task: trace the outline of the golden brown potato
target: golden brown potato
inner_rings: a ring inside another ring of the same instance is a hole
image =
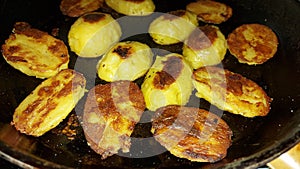
[[[218,64],[223,60],[227,50],[227,45],[225,37],[217,26],[207,25],[206,26],[202,26],[198,28],[193,31],[185,42],[183,46],[183,55],[192,68],[196,69],[205,66]]]
[[[230,112],[234,114],[238,114],[246,117],[265,116],[269,113],[271,100],[267,95],[263,89],[254,82],[244,77],[239,74],[228,71],[228,70],[216,67],[204,67],[198,69],[194,71],[193,76],[193,83],[197,91],[196,96],[204,99],[208,101],[212,104],[223,110]]]
[[[237,58],[240,63],[246,63],[250,65],[262,64],[268,60],[273,57],[277,50],[278,40],[276,34],[268,27],[264,25],[258,24],[244,24],[235,29],[232,33],[230,33],[227,39],[228,47],[231,54]]]
[[[58,125],[73,109],[77,103],[81,98],[84,94],[85,89],[86,81],[83,75],[74,71],[70,69],[66,69],[61,71],[56,75],[44,81],[39,85],[35,89],[32,93],[25,98],[15,110],[12,123],[15,127],[19,131],[28,135],[36,136],[40,136]]]
[[[53,76],[61,70],[68,68],[69,56],[67,47],[64,42],[60,40],[53,37],[47,33],[31,27],[28,23],[24,22],[17,22],[14,26],[13,32],[5,42],[2,46],[2,52],[3,56],[7,63],[16,69],[29,76],[34,76],[38,78],[48,78]]]
[[[148,71],[152,64],[153,58],[153,54],[150,47],[147,45],[139,42],[133,41],[128,41],[124,42],[120,42],[115,45],[102,57],[97,66],[98,76],[102,79],[109,82],[121,80],[126,80],[133,81],[142,76]]]
[[[129,152],[130,144],[130,136],[132,133],[135,125],[139,120],[145,108],[145,102],[142,93],[139,88],[135,83],[128,81],[116,81],[118,82],[109,83],[104,85],[100,84],[90,90],[84,107],[83,122],[83,128],[85,136],[91,148],[98,154],[102,155],[102,159],[117,153],[121,148],[123,152]]]
[[[174,53],[171,53],[165,56],[157,56],[155,62],[149,70],[141,87],[145,100],[147,108],[153,111],[160,107],[172,104],[181,105],[185,105],[188,101],[192,92],[193,88],[192,81],[192,70],[188,64],[183,59],[182,55]]]
[[[154,138],[172,154],[176,156],[181,158],[185,158],[192,161],[201,162],[215,162],[220,160],[224,158],[227,154],[227,150],[231,144],[231,140],[232,132],[228,125],[220,118],[216,115],[205,110],[197,108],[176,106],[174,105],[164,107],[160,108],[155,112],[155,116],[153,118],[151,131],[154,135]]]
[[[119,13],[126,15],[137,16],[142,16],[149,15],[154,12],[155,8],[155,5],[152,0],[105,0],[106,4],[113,9]]]
[[[65,15],[67,15],[71,17],[78,17],[86,13],[95,11],[96,10],[103,6],[104,0],[61,0],[60,7],[61,12]]]
[[[196,14],[198,19],[201,21],[208,23],[219,24],[228,20],[232,15],[232,8],[229,6],[220,2],[218,2],[211,0],[197,0],[199,1],[189,3],[186,7],[187,10],[192,12]]]
[[[148,31],[154,42],[161,45],[168,45],[183,42],[189,35],[198,25],[198,21],[197,20],[196,15],[188,11],[182,10],[176,10],[178,11],[173,11],[162,15],[157,18],[151,22],[150,26]]]
[[[116,20],[114,20],[110,14],[103,13],[97,12],[93,12],[84,15],[77,19],[70,29],[68,36],[69,45],[72,51],[76,53],[78,56],[90,58],[98,57],[105,53],[111,46],[118,42],[122,34],[120,26]]]

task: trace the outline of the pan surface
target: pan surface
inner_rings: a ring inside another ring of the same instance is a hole
[[[226,22],[218,25],[225,36],[242,24],[249,23],[259,23],[269,26],[277,35],[279,39],[278,51],[272,59],[262,65],[252,66],[239,63],[228,51],[222,64],[225,68],[242,75],[254,81],[262,87],[273,100],[270,113],[267,117],[246,118],[225,112],[222,117],[233,130],[233,143],[229,150],[226,158],[214,164],[193,162],[175,157],[166,151],[156,155],[147,157],[143,156],[143,151],[138,151],[147,145],[136,143],[138,148],[132,158],[125,155],[115,155],[104,160],[90,149],[87,144],[80,126],[74,129],[77,133],[73,140],[59,132],[65,127],[69,119],[75,114],[80,116],[85,98],[83,98],[76,108],[71,112],[70,116],[57,127],[39,138],[23,135],[16,131],[10,124],[14,110],[18,105],[42,80],[27,76],[9,66],[1,56],[0,61],[0,156],[20,165],[20,161],[26,163],[25,167],[32,166],[43,168],[177,168],[230,168],[243,167],[256,168],[277,157],[300,141],[300,25],[300,3],[295,0],[288,0],[284,1],[278,0],[229,0],[223,2],[233,8],[233,16]],[[72,18],[62,15],[59,9],[60,0],[0,0],[0,43],[3,44],[10,34],[15,22],[22,21],[30,23],[33,27],[50,33],[54,30],[58,30],[58,38],[63,40],[67,44],[67,35],[70,27],[76,18]],[[93,73],[96,59],[80,59],[74,53],[70,52],[71,59],[69,66],[85,74],[88,81],[87,89],[102,81],[96,78]],[[156,12],[166,12],[178,9],[184,9],[188,1],[155,0]],[[164,47],[155,44],[147,34],[142,34],[137,36],[123,37],[123,39],[136,40],[146,43],[153,48],[158,48],[174,52],[181,52],[181,44]],[[138,25],[145,30],[153,17],[146,17],[142,19],[137,17],[130,17],[125,20],[120,20],[124,34],[130,35],[130,28],[124,28],[130,21],[132,28]],[[150,130],[151,122],[137,124],[132,137],[141,138],[151,137]],[[110,13],[116,18],[122,17],[108,8],[98,10]],[[199,99],[200,107],[210,109],[210,104]],[[143,20],[143,25],[139,25],[141,20]],[[160,146],[154,143],[154,148]]]

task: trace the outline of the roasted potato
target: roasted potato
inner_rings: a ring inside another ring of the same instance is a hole
[[[240,63],[245,63],[251,65],[262,64],[274,56],[277,50],[278,40],[276,34],[268,27],[264,25],[258,24],[244,24],[235,29],[232,33],[230,33],[227,39],[228,47],[231,54],[237,58]]]
[[[139,121],[142,114],[144,112],[145,106],[143,95],[140,89],[135,83],[128,81],[119,81],[110,83],[103,85],[101,84],[97,85],[89,91],[87,99],[84,107],[83,122],[82,127],[83,125],[84,134],[90,147],[104,159],[116,153],[120,150],[124,152],[128,152],[131,144],[130,136],[134,129],[135,124]]]
[[[266,94],[264,90],[254,82],[246,78],[239,74],[231,72],[231,71],[217,67],[204,67],[198,69],[194,71],[193,76],[193,83],[197,91],[196,96],[204,99],[221,109],[230,112],[234,114],[238,114],[246,117],[265,116],[267,115],[270,109],[270,105],[271,101],[270,97]]]
[[[223,3],[214,1],[212,0],[197,0],[196,2],[192,2],[190,3],[186,6],[186,10],[190,11],[196,14],[198,19],[199,20],[208,23],[219,24],[228,20],[232,15],[232,8],[229,6]]]
[[[133,41],[128,41],[124,42],[120,42],[115,45],[102,57],[97,66],[98,76],[102,79],[109,82],[121,80],[126,80],[133,81],[142,76],[148,71],[152,64],[153,58],[153,54],[150,47],[147,45],[139,42]]]
[[[103,6],[104,0],[61,0],[60,7],[61,12],[65,15],[72,17],[78,17],[89,12],[92,12],[98,9]]]
[[[155,5],[152,0],[105,0],[106,4],[117,12],[125,15],[136,16],[142,16],[149,15],[154,12],[155,8]]]
[[[189,35],[198,25],[198,21],[197,20],[196,15],[188,11],[182,10],[176,10],[178,11],[173,11],[162,15],[152,21],[149,27],[148,31],[154,42],[161,45],[166,45],[175,44],[181,42],[183,42]]]
[[[190,35],[185,42],[183,46],[183,55],[192,68],[196,69],[205,66],[218,64],[223,60],[227,50],[227,45],[225,37],[217,26],[207,25],[195,29]]]
[[[68,35],[68,39],[69,45],[72,51],[76,53],[78,56],[90,58],[98,57],[102,55],[113,45],[118,42],[122,34],[120,26],[116,20],[114,20],[110,14],[103,13],[97,12],[93,12],[84,15],[77,19],[71,27]]]
[[[232,140],[231,141],[232,132],[226,122],[216,115],[205,110],[197,108],[176,106],[177,105],[170,105],[165,107],[160,108],[156,111],[152,121],[152,126],[151,131],[154,135],[154,138],[172,154],[176,156],[181,158],[185,158],[192,161],[201,162],[215,162],[220,160],[224,158],[227,154],[227,150],[231,144]]]
[[[72,110],[84,94],[85,89],[86,81],[83,75],[73,70],[69,69],[66,69],[61,71],[53,77],[49,78],[44,81],[34,89],[31,94],[26,97],[15,110],[13,117],[12,125],[14,125],[17,130],[28,135],[36,136],[40,136],[58,125]]]
[[[192,81],[192,69],[183,59],[182,55],[174,53],[171,53],[165,56],[157,56],[155,62],[149,70],[141,87],[145,100],[147,108],[153,111],[160,107],[172,104],[181,105],[185,105],[188,101],[192,92],[193,88]]]
[[[13,32],[5,42],[2,46],[2,52],[3,56],[7,63],[16,69],[29,76],[34,76],[38,78],[47,78],[51,77],[55,75],[61,70],[68,68],[69,58],[68,49],[64,42],[60,40],[55,38],[47,33],[31,27],[28,23],[24,22],[17,22],[14,26]]]

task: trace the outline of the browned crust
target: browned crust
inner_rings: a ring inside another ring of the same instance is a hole
[[[23,133],[29,134],[33,131],[31,130],[38,128],[43,121],[43,119],[49,115],[49,113],[57,107],[57,99],[69,95],[75,89],[79,87],[82,88],[85,86],[85,79],[82,74],[70,69],[65,69],[60,72],[55,76],[52,77],[53,81],[50,86],[45,86],[41,88],[37,91],[38,96],[40,96],[35,100],[31,100],[33,101],[29,104],[27,106],[21,114],[23,115],[17,117],[15,117],[19,119],[17,123],[12,123],[19,131]],[[35,120],[35,123],[31,124],[29,127],[27,123],[26,124],[27,119],[32,118],[36,112],[43,112],[43,113],[38,120]],[[69,79],[71,76],[72,80],[71,80],[67,83],[63,83],[61,80],[57,79],[59,77],[63,75],[65,75],[64,79]],[[38,106],[45,100],[48,102],[43,106]],[[64,86],[61,90],[57,91],[57,87],[62,85]]]
[[[129,47],[119,45],[119,47],[118,45],[115,49],[114,47],[113,53],[116,53],[120,58],[125,59],[129,57],[130,57],[131,53],[132,55],[132,50],[133,50],[131,46],[127,46]]]
[[[169,12],[168,13],[163,15],[163,19],[166,20],[173,20],[179,18],[177,17],[181,17],[185,15],[187,11],[183,10],[178,10]]]
[[[217,33],[218,29],[215,26],[208,25],[204,26],[198,27],[200,29],[195,29],[191,34],[187,40],[187,43],[186,43],[188,47],[194,50],[200,50],[205,49],[211,46],[215,41],[218,37]]]
[[[196,108],[188,107],[183,107],[174,105],[170,105],[165,107],[159,108],[155,113],[152,124],[152,131],[156,140],[170,151],[174,155],[179,157],[188,159],[192,161],[205,162],[214,162],[218,161],[222,159],[226,156],[228,147],[231,145],[231,140],[232,132],[228,125],[220,118],[212,113],[205,110]]]
[[[197,0],[197,2],[193,2],[187,5],[187,10],[188,10],[195,13],[197,16],[199,20],[209,23],[219,24],[228,20],[232,15],[232,8],[229,6],[223,3],[211,0]],[[197,7],[195,6],[203,6],[203,8],[210,8],[215,10],[215,12],[212,11],[209,13],[203,11],[191,10],[192,9]],[[213,17],[213,15],[219,14],[217,13],[221,13],[216,17],[218,18]],[[225,10],[221,10],[224,8],[225,8]]]
[[[29,69],[36,72],[44,72],[49,71],[49,66],[47,65],[34,62],[35,61],[37,56],[33,54],[32,53],[32,57],[27,55],[29,54],[21,51],[26,48],[27,50],[27,47],[21,44],[22,45],[11,45],[11,42],[15,41],[17,39],[16,35],[22,35],[26,36],[31,39],[37,43],[43,44],[47,44],[48,42],[48,37],[52,37],[52,36],[47,33],[31,27],[28,23],[24,22],[16,22],[14,26],[13,32],[5,42],[6,43],[2,45],[2,53],[4,58],[9,62],[14,62],[16,65],[19,61],[20,62],[26,63]],[[66,46],[63,41],[60,40],[53,37],[54,43],[50,46],[48,46],[48,51],[57,57],[60,61],[58,65],[55,65],[55,67],[50,69],[52,70],[56,70],[62,66],[63,65],[69,62],[69,59],[68,50]]]
[[[204,84],[210,88],[212,92],[219,93],[223,98],[225,102],[229,105],[239,105],[241,109],[245,109],[244,112],[235,112],[235,114],[240,114],[247,117],[260,116],[265,116],[269,113],[270,109],[270,104],[272,100],[261,87],[251,80],[246,78],[239,74],[232,72],[228,70],[212,66],[204,67],[198,69],[193,72],[193,79],[202,84]],[[208,77],[198,77],[197,73],[201,73],[204,72],[208,72]],[[260,100],[256,100],[256,103],[252,103],[251,101],[258,98],[255,97],[259,97]],[[259,102],[263,100],[267,101],[265,105],[261,102]],[[255,95],[259,92],[259,96]],[[252,100],[246,100],[250,98]]]
[[[84,110],[83,123],[83,127],[86,138],[92,149],[97,153],[101,155],[104,160],[108,156],[113,155],[116,148],[120,147],[122,149],[129,149],[130,145],[130,136],[133,131],[135,125],[139,120],[145,108],[145,104],[143,95],[141,91],[138,86],[134,83],[129,81],[118,81],[114,82],[102,85],[102,84],[97,85],[90,90],[85,104]],[[104,148],[105,145],[99,145],[100,140],[105,137],[104,132],[105,128],[108,128],[113,131],[118,133],[118,138],[111,138],[114,139],[118,139],[121,145],[110,145],[110,148]],[[96,116],[102,121],[99,123],[90,123],[88,119],[89,119],[92,113],[96,113]],[[127,103],[129,102],[133,103],[130,105],[125,105],[128,107],[118,107],[123,103]]]
[[[268,27],[264,25],[258,24],[244,24],[235,29],[232,33],[230,33],[227,39],[228,46],[230,53],[238,59],[240,63],[255,64],[261,64],[273,57],[277,50],[278,42],[278,40],[276,34]],[[252,58],[249,58],[245,52],[250,49],[254,49],[256,56]],[[251,36],[251,38],[247,38],[245,35],[246,30],[248,32],[248,36]]]
[[[103,6],[104,0],[62,0],[60,5],[60,9],[63,14],[72,17],[78,17],[86,13],[94,11],[98,9]]]
[[[153,86],[158,89],[162,89],[161,90],[169,86],[176,81],[176,80],[180,74],[184,66],[182,62],[183,62],[182,59],[176,56],[171,56],[165,61],[163,61],[163,66],[164,64],[162,71],[158,72],[157,71],[153,80]]]
[[[84,21],[85,22],[92,23],[96,23],[100,21],[105,19],[106,15],[105,17],[105,14],[101,13],[90,13],[88,14],[87,14],[82,17]]]
[[[138,3],[142,3],[146,0],[124,0],[126,1],[135,3],[140,4]]]

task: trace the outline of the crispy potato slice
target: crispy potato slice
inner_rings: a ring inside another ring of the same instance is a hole
[[[227,154],[227,150],[231,144],[231,140],[232,132],[226,122],[216,115],[205,110],[197,108],[176,106],[177,105],[170,105],[165,107],[159,108],[155,113],[153,118],[151,131],[154,135],[154,138],[172,154],[176,156],[181,158],[185,158],[192,161],[201,162],[215,162],[220,160],[224,158]]]
[[[139,42],[133,41],[128,41],[124,42],[120,42],[113,46],[101,59],[98,63],[97,68],[98,72],[98,76],[102,79],[109,82],[121,80],[126,80],[133,81],[142,76],[148,71],[152,64],[153,58],[153,54],[150,47],[147,45]]]
[[[188,101],[192,92],[193,88],[192,81],[192,70],[190,66],[186,63],[181,54],[171,53],[165,56],[157,56],[155,62],[149,70],[141,87],[145,100],[147,108],[153,111],[160,107],[172,104],[181,105],[185,105]]]
[[[136,16],[141,16],[150,15],[155,9],[155,5],[152,0],[105,0],[106,4],[117,12],[125,15]]]
[[[201,21],[208,23],[219,24],[228,20],[232,15],[232,8],[229,6],[220,2],[218,2],[211,0],[198,0],[197,2],[193,2],[189,3],[186,7],[187,10],[192,12],[196,14],[198,19]]]
[[[60,4],[60,9],[63,14],[72,17],[78,17],[89,12],[92,12],[98,9],[103,6],[104,0],[62,0]]]
[[[267,95],[263,89],[254,82],[244,77],[239,74],[231,72],[228,70],[216,67],[203,67],[194,71],[193,76],[193,83],[197,91],[196,96],[204,99],[221,109],[232,113],[241,115],[246,117],[265,116],[269,113],[271,100]]]
[[[70,69],[65,69],[60,72],[56,75],[44,81],[39,85],[35,89],[32,93],[25,98],[15,110],[13,117],[12,125],[14,125],[17,130],[28,135],[36,136],[40,136],[58,125],[72,110],[80,99],[84,94],[85,89],[86,81],[83,75]]]
[[[118,81],[102,85],[101,83],[90,90],[84,107],[83,126],[84,133],[89,145],[94,151],[102,156],[102,159],[117,153],[120,149],[124,152],[128,152],[131,144],[130,140],[130,136],[132,133],[135,125],[139,120],[145,108],[145,104],[144,99],[139,87],[135,83],[128,81]]]
[[[258,24],[244,24],[235,29],[232,33],[230,33],[227,39],[228,47],[231,54],[237,58],[240,63],[245,63],[251,65],[262,64],[274,56],[277,50],[278,40],[276,34],[268,27],[264,25]]]
[[[196,69],[205,66],[214,65],[218,64],[223,60],[227,50],[227,43],[225,37],[217,26],[209,25],[205,25],[207,26],[202,26],[194,30],[190,35],[185,42],[183,46],[183,55],[192,68]]]
[[[93,13],[88,13],[84,15],[77,19],[71,27],[68,36],[68,40],[71,50],[81,57],[92,58],[98,57],[102,55],[110,49],[114,44],[118,42],[122,34],[120,25],[110,14],[98,12],[91,12]]]
[[[68,49],[64,42],[60,40],[53,37],[47,33],[31,27],[28,23],[24,22],[17,22],[14,27],[13,32],[5,42],[2,46],[2,52],[3,56],[7,63],[29,76],[34,76],[38,78],[48,78],[53,76],[63,69],[68,69],[69,58]]]
[[[195,14],[185,10],[176,10],[162,15],[152,21],[149,27],[148,31],[154,42],[161,45],[169,45],[178,43],[184,41],[194,29],[198,26],[198,22]]]

